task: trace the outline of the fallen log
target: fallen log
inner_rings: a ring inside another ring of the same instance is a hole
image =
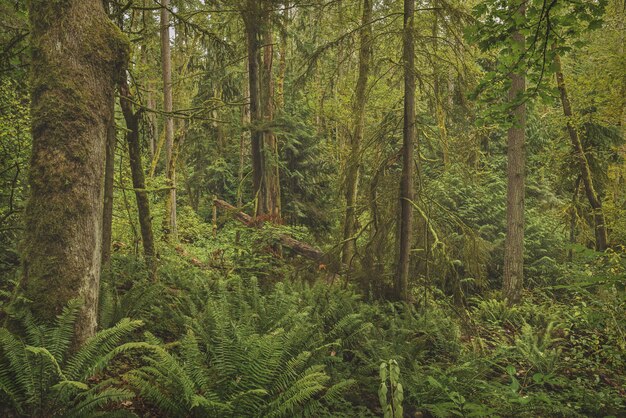
[[[322,264],[327,262],[327,254],[311,245],[298,240],[286,234],[278,234],[277,237],[279,243],[283,246],[290,249],[297,254],[309,259],[316,261]],[[214,205],[228,212],[236,219],[247,226],[254,227],[258,227],[262,226],[262,223],[256,222],[254,218],[247,214],[225,201],[220,199],[214,199]]]

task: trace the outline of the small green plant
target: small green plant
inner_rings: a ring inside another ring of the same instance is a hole
[[[403,392],[403,387],[400,381],[400,369],[396,360],[391,360],[387,361],[383,361],[380,366],[380,387],[378,392],[380,405],[382,407],[385,418],[403,418],[403,407],[402,405],[404,397]]]

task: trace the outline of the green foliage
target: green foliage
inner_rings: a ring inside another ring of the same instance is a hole
[[[142,351],[149,348],[149,344],[138,342],[124,342],[144,323],[123,319],[111,328],[103,329],[77,350],[71,348],[74,326],[79,310],[79,303],[71,302],[58,317],[54,325],[49,327],[36,324],[27,312],[22,314],[23,338],[11,332],[6,328],[0,328],[0,401],[3,413],[21,416],[51,416],[86,417],[133,398],[132,392],[119,386],[119,382],[105,371],[120,357],[135,351]]]
[[[380,387],[378,392],[380,405],[384,412],[384,418],[400,418],[404,417],[402,404],[404,399],[403,391],[403,387],[400,381],[400,368],[395,360],[390,360],[387,362],[382,362],[380,366]]]

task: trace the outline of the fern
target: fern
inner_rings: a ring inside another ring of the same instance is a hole
[[[25,332],[23,339],[13,334],[4,328],[0,328],[0,403],[9,406],[5,412],[23,415],[35,415],[92,416],[103,407],[130,399],[134,394],[126,389],[115,387],[116,381],[110,380],[94,385],[90,384],[90,378],[107,367],[117,356],[135,351],[150,351],[153,346],[147,343],[140,342],[121,344],[134,331],[143,324],[139,321],[122,320],[114,327],[100,331],[75,353],[70,353],[69,349],[80,303],[72,301],[58,317],[54,325],[49,327],[37,325],[28,313],[21,315],[21,322]]]

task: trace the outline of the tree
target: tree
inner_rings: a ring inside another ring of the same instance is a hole
[[[414,153],[414,146],[416,134],[415,119],[415,86],[414,49],[414,13],[415,9],[414,0],[404,0],[403,60],[404,70],[404,109],[403,132],[402,167],[400,191],[399,248],[399,252],[395,288],[395,298],[399,300],[408,301],[409,297],[410,253],[412,240],[414,181],[413,177]]]
[[[269,215],[274,218],[280,218],[280,190],[278,176],[278,149],[276,139],[270,125],[273,119],[273,98],[274,94],[272,70],[273,52],[269,4],[263,1],[247,0],[241,12],[245,27],[248,56],[248,73],[250,104],[250,117],[253,193],[256,201],[255,210],[255,215]]]
[[[555,54],[554,60],[555,64],[557,85],[559,91],[564,115],[567,119],[566,125],[568,134],[580,169],[580,176],[584,185],[587,198],[593,211],[595,238],[595,247],[597,251],[605,251],[608,243],[606,223],[602,206],[602,201],[597,192],[594,186],[592,172],[577,129],[573,126],[572,121],[573,114],[566,87],[559,55]]]
[[[170,35],[169,0],[163,0],[161,3],[161,11],[160,16],[161,22],[161,55],[163,86],[163,109],[165,113],[165,135],[166,157],[166,176],[168,180],[170,189],[166,209],[167,218],[165,221],[166,229],[170,239],[175,242],[177,238],[176,209],[176,193],[174,143],[174,121],[172,115],[173,106],[172,103],[172,79],[171,60]]]
[[[137,111],[133,111],[132,104],[132,96],[128,84],[126,80],[122,80],[119,85],[120,95],[120,106],[122,110],[126,124],[126,137],[129,153],[129,162],[131,170],[132,181],[136,199],[137,207],[145,260],[152,279],[156,281],[156,256],[152,226],[152,220],[150,212],[150,206],[146,189],[145,175],[143,169],[141,154],[141,149],[139,139],[139,124],[141,116],[141,109]]]
[[[346,208],[343,233],[343,247],[342,260],[344,264],[351,266],[356,246],[356,208],[358,192],[361,160],[361,145],[363,141],[365,120],[366,93],[372,55],[372,31],[371,27],[372,13],[372,1],[364,0],[361,23],[362,27],[360,32],[359,65],[358,76],[355,91],[355,98],[353,104],[353,131],[350,141],[349,159],[346,169],[345,190]]]
[[[82,302],[73,344],[79,345],[96,332],[101,255],[103,210],[103,194],[102,190],[107,132],[111,123],[114,88],[128,57],[128,41],[109,20],[100,0],[68,0],[62,3],[42,0],[32,0],[30,4],[32,58],[31,65],[32,132],[33,142],[30,176],[30,197],[26,207],[25,220],[26,229],[23,246],[23,286],[37,317],[51,322],[72,299],[79,298]]]
[[[516,303],[520,300],[523,283],[524,253],[524,212],[525,172],[525,130],[526,126],[525,81],[524,70],[518,67],[511,70],[508,97],[512,119],[512,124],[507,133],[507,180],[506,233],[504,255],[503,295],[510,303]],[[523,51],[525,47],[525,40],[520,27],[515,27],[511,36],[512,50]],[[525,4],[523,1],[513,4],[513,21],[523,21],[525,14]]]

